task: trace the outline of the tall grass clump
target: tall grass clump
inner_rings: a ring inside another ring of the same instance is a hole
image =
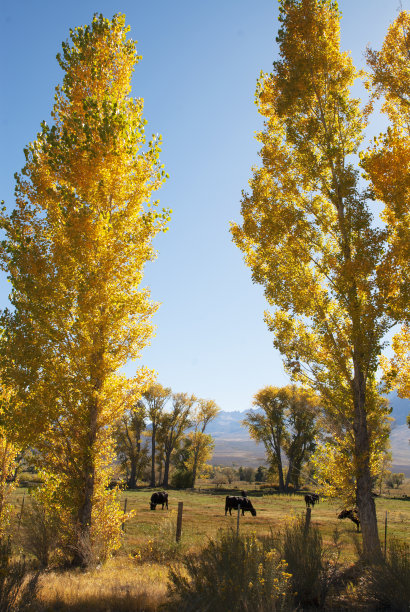
[[[290,577],[286,564],[280,557],[276,550],[267,550],[263,543],[253,535],[238,536],[231,531],[219,533],[217,539],[209,541],[208,545],[198,554],[189,554],[183,560],[180,566],[171,568],[169,575],[169,610],[181,612],[205,612],[209,610],[213,612],[225,612],[229,610],[239,609],[244,612],[266,612],[287,611],[293,609],[293,599],[290,590]]]
[[[141,545],[133,550],[129,556],[137,563],[145,563],[149,562],[169,564],[172,561],[178,560],[182,552],[182,546],[181,542],[176,542],[175,523],[175,511],[170,511],[161,521],[157,527],[155,535],[147,540]]]
[[[410,607],[410,548],[408,544],[392,538],[390,541],[386,557],[382,562],[376,564],[369,568],[368,575],[368,595],[373,599],[377,601],[381,609],[386,610],[393,610],[397,612],[408,611]]]
[[[36,498],[31,496],[30,502],[25,507],[24,512],[21,518],[21,533],[19,534],[22,547],[25,553],[32,555],[37,559],[41,567],[45,568],[49,565],[51,557],[58,547],[60,538],[60,527],[57,514],[56,512],[51,512]]]
[[[0,612],[22,612],[30,609],[36,596],[39,573],[35,573],[29,577],[25,563],[21,561],[11,561],[11,544],[9,538],[6,542],[4,539],[0,541]]]
[[[318,608],[323,607],[330,588],[335,581],[339,566],[340,550],[339,535],[336,529],[333,535],[333,544],[329,549],[324,548],[322,538],[318,527],[314,524],[306,525],[303,515],[284,526],[280,539],[280,547],[281,553],[288,565],[288,571],[292,575],[291,582],[297,604],[303,608],[313,607]]]

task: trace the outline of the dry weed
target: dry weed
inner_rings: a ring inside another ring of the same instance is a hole
[[[167,581],[167,568],[158,564],[148,564],[136,565],[127,560],[117,558],[98,569],[87,572],[82,572],[78,570],[62,573],[50,572],[42,578],[39,588],[38,601],[45,610],[55,610],[75,612],[100,612],[110,610],[118,612],[139,611],[154,612],[166,601]]]

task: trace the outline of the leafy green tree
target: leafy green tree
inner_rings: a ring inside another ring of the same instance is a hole
[[[255,474],[255,482],[264,482],[267,480],[268,472],[267,468],[263,466],[258,466],[258,467]]]

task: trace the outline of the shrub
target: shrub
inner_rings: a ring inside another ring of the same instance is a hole
[[[410,548],[408,544],[395,539],[391,539],[389,545],[386,559],[380,563],[373,566],[369,569],[368,576],[368,591],[369,596],[376,600],[384,610],[404,611],[408,611],[410,599]]]
[[[39,501],[32,496],[30,502],[25,506],[21,521],[22,533],[20,537],[22,545],[24,551],[34,556],[39,562],[42,567],[47,567],[50,561],[50,557],[57,547],[59,539],[59,521],[56,513],[52,513]]]
[[[237,536],[231,531],[220,533],[218,539],[212,540],[198,555],[190,554],[182,560],[182,566],[171,568],[169,576],[170,580],[169,590],[170,600],[169,609],[182,612],[211,610],[215,612],[238,609],[243,611],[266,612],[292,609],[292,597],[289,590],[290,575],[287,571],[286,565],[275,550],[266,550],[262,542],[254,536]]]
[[[296,595],[296,602],[304,608],[312,606],[317,607],[323,607],[327,595],[331,586],[335,580],[339,566],[340,548],[338,530],[333,533],[333,546],[328,550],[324,550],[319,528],[312,523],[307,527],[303,516],[286,525],[281,535],[281,542],[280,546],[281,552],[288,565],[288,569],[292,576],[292,588]]]
[[[178,469],[173,472],[171,479],[172,486],[178,489],[185,489],[193,487],[193,475],[191,471],[184,469]]]
[[[29,578],[27,576],[27,571],[25,563],[19,561],[11,562],[11,547],[10,540],[6,541],[0,539],[0,608],[1,612],[22,612],[29,609],[32,604],[36,594],[39,574],[37,572]]]

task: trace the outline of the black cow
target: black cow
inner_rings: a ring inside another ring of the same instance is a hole
[[[307,508],[310,508],[310,506],[314,507],[315,503],[319,503],[319,495],[314,493],[310,493],[312,494],[306,494],[304,500],[305,498],[305,503]]]
[[[348,518],[353,522],[355,523],[357,528],[357,532],[361,531],[360,530],[360,520],[358,514],[358,512],[356,508],[349,510],[345,509],[338,515],[338,519],[341,519]]]
[[[245,511],[251,511],[252,516],[256,516],[256,511],[253,507],[252,503],[248,497],[240,496],[226,496],[225,511],[225,516],[229,510],[230,516],[232,509],[237,510],[238,506],[242,511],[243,516]]]
[[[162,510],[164,509],[164,505],[166,505],[167,510],[168,508],[168,493],[164,491],[160,492],[154,492],[151,497],[150,506],[151,510],[155,510],[156,509],[156,505],[162,504]]]

